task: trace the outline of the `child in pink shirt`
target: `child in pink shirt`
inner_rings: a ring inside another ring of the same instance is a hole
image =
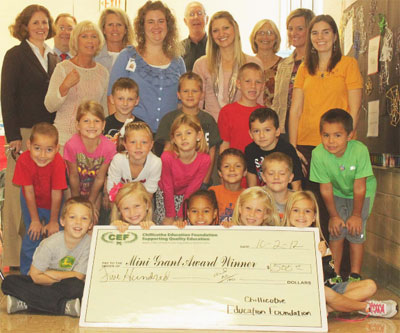
[[[76,119],[76,125],[78,132],[65,144],[64,151],[64,159],[66,160],[69,177],[70,188],[72,196],[83,196],[89,199],[95,207],[95,224],[97,222],[102,196],[103,187],[110,162],[116,153],[116,149],[115,144],[108,139],[102,134],[105,124],[105,118],[103,108],[98,102],[89,101],[81,104],[78,108]]]
[[[176,218],[179,220],[183,217],[181,204],[184,200],[201,187],[210,165],[210,156],[206,153],[207,149],[207,145],[202,128],[199,121],[196,116],[183,114],[176,118],[171,127],[170,135],[173,151],[164,151],[161,157],[162,163],[162,169],[161,178],[159,184],[160,191],[156,192],[157,215],[155,218],[157,224],[172,224]],[[162,211],[165,206],[165,213]]]

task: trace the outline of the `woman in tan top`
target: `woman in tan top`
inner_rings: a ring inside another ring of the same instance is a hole
[[[257,58],[258,58],[262,61],[265,75],[265,84],[263,98],[265,107],[271,107],[274,96],[275,78],[277,72],[278,66],[283,59],[283,58],[275,54],[279,51],[281,41],[281,37],[278,29],[273,21],[267,19],[263,19],[256,23],[251,33],[250,38],[251,47]]]
[[[59,140],[60,146],[64,146],[67,141],[76,133],[75,120],[78,107],[82,102],[89,100],[96,101],[102,105],[107,116],[106,92],[109,73],[105,67],[95,62],[94,57],[97,55],[104,43],[103,35],[97,26],[93,23],[89,21],[83,21],[78,24],[72,32],[70,40],[70,51],[73,56],[70,60],[65,60],[57,65],[51,78],[48,91],[45,100],[45,105],[49,112],[57,112],[54,124],[59,132]]]

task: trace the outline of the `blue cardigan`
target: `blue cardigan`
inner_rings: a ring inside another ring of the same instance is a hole
[[[127,46],[119,55],[111,71],[108,91],[108,95],[111,95],[112,86],[117,79],[121,77],[127,77],[132,79],[139,85],[139,91],[140,101],[133,111],[134,115],[144,120],[151,128],[154,133],[157,131],[160,121],[165,114],[177,108],[178,101],[177,94],[178,83],[180,75],[186,72],[185,64],[181,57],[175,58],[171,61],[170,65],[165,69],[154,67],[146,63],[133,46]]]

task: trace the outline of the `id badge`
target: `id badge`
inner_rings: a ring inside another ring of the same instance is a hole
[[[136,68],[136,63],[134,58],[129,58],[126,68],[126,70],[133,72],[135,72]]]

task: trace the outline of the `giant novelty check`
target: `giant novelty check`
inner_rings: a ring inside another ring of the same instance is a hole
[[[209,329],[309,331],[327,332],[327,323],[321,264],[321,258],[317,249],[319,238],[318,230],[314,228],[303,229],[274,227],[235,227],[227,229],[218,226],[210,227],[188,227],[182,230],[172,227],[160,227],[144,230],[133,227],[121,235],[113,226],[95,227],[93,234],[80,321],[80,326],[99,327],[112,327]]]

